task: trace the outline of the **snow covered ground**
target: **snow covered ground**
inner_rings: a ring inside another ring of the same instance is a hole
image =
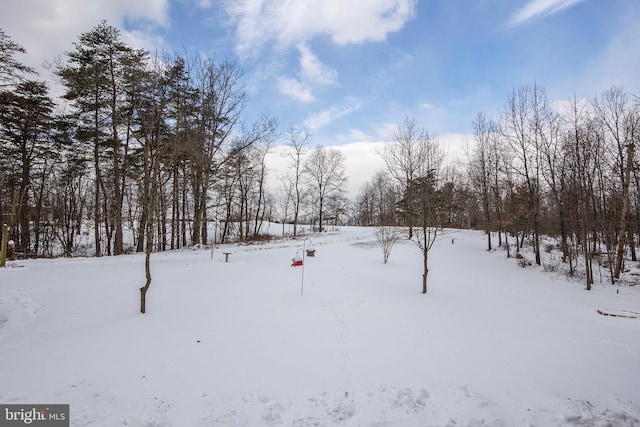
[[[598,284],[588,293],[582,285],[533,267],[521,268],[502,251],[487,253],[483,234],[465,230],[437,243],[431,254],[428,295],[421,295],[421,253],[412,243],[396,244],[386,265],[371,229],[345,227],[338,231],[310,236],[317,256],[305,259],[302,297],[302,268],[289,266],[302,241],[282,241],[261,245],[217,247],[212,261],[207,248],[152,255],[153,280],[148,295],[148,314],[138,314],[139,288],[144,283],[143,256],[135,255],[108,258],[16,261],[0,272],[0,403],[70,403],[72,426],[334,426],[640,426],[640,319],[603,316],[596,311],[640,312],[640,288]],[[225,264],[223,252],[232,253]]]

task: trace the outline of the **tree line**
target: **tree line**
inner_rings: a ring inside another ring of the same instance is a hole
[[[103,22],[79,36],[72,50],[48,65],[64,90],[63,103],[52,100],[47,83],[33,79],[34,71],[20,62],[18,56],[27,52],[0,29],[0,211],[18,251],[30,256],[117,255],[131,251],[164,250],[258,236],[264,220],[279,218],[294,222],[294,235],[303,209],[322,228],[326,217],[334,218],[346,212],[344,157],[338,150],[320,147],[307,151],[311,138],[309,129],[292,127],[287,133],[279,132],[277,119],[266,113],[249,125],[241,117],[247,101],[242,84],[242,72],[234,63],[193,55],[165,54],[153,57],[148,52],[123,43],[118,29]],[[275,142],[284,137],[292,148],[291,173],[281,176],[282,185],[277,192],[267,191],[265,158]]]
[[[403,226],[425,255],[424,289],[426,293],[427,251],[444,228],[479,228],[487,233],[487,250],[504,246],[510,256],[520,256],[523,245],[531,244],[536,264],[541,264],[545,237],[554,238],[571,273],[583,274],[587,289],[594,283],[594,263],[606,268],[613,283],[620,277],[626,258],[635,261],[640,227],[640,178],[635,147],[640,134],[640,103],[637,97],[616,86],[590,99],[576,97],[559,105],[548,99],[545,89],[536,83],[515,88],[494,118],[480,111],[474,120],[465,161],[449,163],[436,133],[420,127],[414,118],[405,118],[380,153],[387,168],[375,173],[353,201],[345,196],[345,158],[338,149],[319,147],[310,150],[311,130],[294,126],[280,132],[277,119],[266,113],[250,124],[243,121],[243,111],[248,101],[242,86],[242,71],[233,63],[195,55],[165,54],[157,56],[123,43],[119,31],[104,21],[79,37],[71,51],[49,65],[64,91],[64,104],[51,99],[47,83],[33,79],[34,72],[18,60],[25,50],[0,29],[0,210],[19,251],[36,256],[116,255],[129,251],[161,251],[192,245],[256,238],[266,220],[293,224],[294,238],[300,231],[299,222],[315,223],[320,231],[330,222],[369,226]],[[288,168],[276,189],[268,189],[266,158],[274,144],[287,144]]]
[[[640,233],[640,178],[636,146],[640,139],[640,98],[616,86],[591,99],[575,98],[561,104],[554,104],[548,99],[545,89],[536,84],[515,87],[495,118],[479,112],[472,124],[473,138],[466,151],[466,159],[454,165],[443,163],[437,136],[419,127],[413,119],[405,119],[381,154],[387,163],[387,169],[376,173],[362,189],[355,203],[356,222],[362,225],[400,225],[409,227],[409,239],[414,228],[422,231],[420,247],[425,255],[425,294],[428,249],[437,232],[447,227],[478,228],[487,232],[487,250],[505,247],[509,256],[523,257],[521,250],[525,244],[531,244],[536,264],[542,265],[541,250],[552,250],[553,243],[542,244],[545,238],[554,239],[569,273],[583,277],[587,290],[593,285],[596,265],[607,270],[610,283],[615,283],[623,272],[625,260],[637,261],[636,249]]]

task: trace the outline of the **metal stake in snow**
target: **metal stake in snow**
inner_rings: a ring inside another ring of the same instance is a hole
[[[302,264],[301,283],[301,296],[303,296],[304,284],[304,276],[305,262],[306,246],[306,242],[307,240],[311,241],[310,240],[309,238],[305,238],[303,241],[302,256]]]

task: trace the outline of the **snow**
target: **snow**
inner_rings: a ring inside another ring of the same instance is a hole
[[[147,315],[138,314],[139,289],[144,283],[143,256],[15,261],[0,272],[0,403],[70,403],[72,426],[408,426],[640,426],[640,319],[599,315],[597,309],[640,313],[640,287],[599,284],[588,293],[582,284],[534,267],[522,268],[503,251],[487,252],[485,238],[480,232],[462,231],[438,242],[431,252],[428,295],[421,295],[421,252],[411,243],[396,244],[386,265],[372,228],[343,227],[338,231],[311,235],[316,255],[304,259],[304,295],[302,289],[303,267],[291,267],[291,259],[304,241],[285,240],[257,245],[217,245],[213,258],[207,248],[152,254],[152,282],[147,299]],[[223,252],[232,253],[225,264]]]

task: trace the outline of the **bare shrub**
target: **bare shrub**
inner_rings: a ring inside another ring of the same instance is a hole
[[[242,242],[247,245],[260,244],[268,243],[278,239],[278,237],[268,234],[254,234],[256,235],[251,235],[244,238]]]
[[[530,261],[521,254],[516,255],[516,256],[519,267],[520,266],[523,268],[525,268],[532,265],[531,261]]]
[[[396,242],[400,239],[400,235],[394,227],[388,226],[382,226],[377,229],[375,234],[378,242],[383,249],[383,253],[384,263],[386,264],[390,255],[392,249]]]
[[[554,260],[551,260],[547,262],[543,262],[543,271],[546,272],[554,273],[558,272],[560,267],[560,263],[559,262]]]

